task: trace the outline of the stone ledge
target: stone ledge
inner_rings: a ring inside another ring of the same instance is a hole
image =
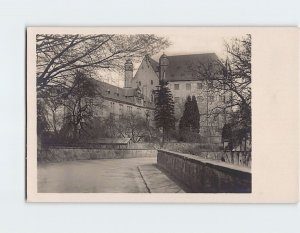
[[[189,160],[194,162],[196,163],[200,163],[204,164],[208,166],[210,165],[213,166],[220,167],[220,169],[229,169],[234,171],[235,170],[239,172],[242,172],[251,174],[251,170],[249,167],[245,167],[227,163],[226,162],[218,161],[210,159],[205,159],[195,155],[186,154],[178,152],[175,152],[167,150],[162,149],[158,149],[158,151],[161,151],[174,156],[179,157],[185,160]]]
[[[142,165],[138,167],[138,169],[150,193],[184,193],[184,191],[173,181],[170,178],[157,168],[155,164],[150,164],[148,165]]]
[[[241,167],[239,166],[211,160],[200,158],[194,155],[185,154],[166,150],[158,150],[157,163],[159,167],[166,171],[180,183],[187,187],[190,192],[197,193],[251,193],[252,187],[251,183],[252,177],[250,169],[247,167]]]

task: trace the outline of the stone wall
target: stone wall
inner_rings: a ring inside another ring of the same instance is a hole
[[[250,168],[245,167],[241,167],[231,164],[200,158],[197,156],[162,150],[158,150],[157,159],[157,163],[159,167],[166,171],[185,185],[189,189],[188,191],[196,193],[251,193],[251,173]]]
[[[64,147],[48,147],[50,148],[39,150],[38,153],[38,162],[56,162],[76,160],[104,159],[121,159],[126,158],[147,157],[154,157],[158,154],[156,150],[144,150],[138,149],[134,150],[130,149],[106,149],[86,148]]]
[[[222,145],[220,144],[199,143],[194,143],[178,142],[166,142],[163,147],[163,149],[180,152],[187,153],[189,153],[188,149],[189,150],[194,150],[198,149],[202,151],[207,151],[216,150],[220,151],[221,148],[222,150]],[[140,142],[138,143],[133,143],[128,146],[129,149],[159,149],[161,148],[159,144],[160,143],[146,143]]]

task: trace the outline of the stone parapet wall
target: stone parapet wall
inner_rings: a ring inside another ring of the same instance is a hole
[[[126,158],[149,157],[155,157],[157,154],[157,150],[125,149],[105,149],[85,148],[63,147],[50,147],[46,149],[42,149],[38,151],[38,162],[56,162],[76,160],[80,160],[103,159],[122,159]]]
[[[162,150],[158,150],[157,159],[157,163],[159,167],[166,171],[172,176],[189,188],[189,192],[202,193],[251,193],[251,173],[250,168],[237,166],[236,165],[200,158],[197,156]]]
[[[166,142],[163,147],[163,149],[180,152],[187,153],[189,153],[186,151],[193,149],[198,149],[204,151],[212,151],[210,150],[220,151],[221,148],[222,150],[222,144],[218,144],[200,143],[196,143],[176,142]],[[143,143],[138,142],[140,143],[133,143],[128,146],[128,149],[161,149],[161,146],[157,143]]]

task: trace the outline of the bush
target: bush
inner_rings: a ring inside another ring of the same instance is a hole
[[[186,142],[195,143],[199,143],[201,142],[201,138],[200,134],[194,132],[182,130],[181,129],[179,137],[179,141]]]

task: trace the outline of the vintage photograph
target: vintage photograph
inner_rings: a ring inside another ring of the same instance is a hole
[[[35,83],[36,95],[36,130],[37,155],[37,193],[227,193],[252,193],[251,164],[252,139],[251,106],[251,57],[252,37],[251,33],[227,33],[208,31],[193,36],[182,33],[133,33],[129,30],[125,33],[69,33],[66,29],[65,33],[37,33],[35,37],[35,76],[27,76]]]

